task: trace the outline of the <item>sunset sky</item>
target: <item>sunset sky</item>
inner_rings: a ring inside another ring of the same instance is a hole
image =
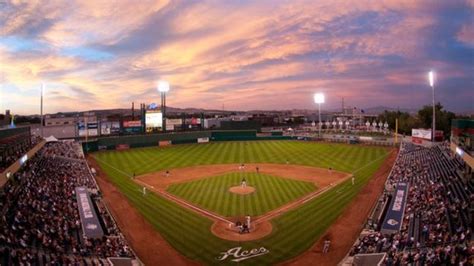
[[[159,103],[159,95],[156,90],[156,80],[163,79],[170,82],[171,90],[167,98],[168,105],[175,107],[192,107],[221,109],[223,104],[227,110],[316,108],[311,95],[316,92],[325,92],[327,101],[323,109],[339,108],[342,96],[348,105],[364,108],[382,105],[403,108],[417,108],[431,103],[431,92],[426,75],[432,68],[436,73],[436,98],[448,109],[454,111],[474,111],[474,0],[460,1],[322,1],[247,1],[124,1],[18,1],[0,0],[0,112],[10,108],[14,114],[28,114],[39,113],[40,83],[45,82],[45,112],[131,107],[131,102]]]

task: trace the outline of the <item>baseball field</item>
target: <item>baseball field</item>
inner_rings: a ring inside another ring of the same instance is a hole
[[[223,264],[268,265],[296,260],[308,252],[326,234],[328,229],[363,190],[393,151],[389,148],[370,146],[294,141],[242,141],[238,142],[214,142],[206,144],[187,144],[163,147],[141,148],[122,151],[106,151],[93,154],[89,161],[99,169],[98,181],[122,230],[144,263],[168,262],[172,264],[191,264],[195,262],[208,265]],[[244,219],[249,214],[256,232],[247,235],[237,233],[231,224]],[[246,182],[245,191],[241,191],[243,178]]]

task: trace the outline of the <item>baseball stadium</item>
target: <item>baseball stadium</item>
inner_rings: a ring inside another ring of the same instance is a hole
[[[396,256],[419,249],[422,242],[425,249],[439,245],[439,237],[451,237],[454,242],[458,233],[468,244],[472,219],[469,211],[474,187],[471,178],[466,183],[465,175],[472,175],[468,154],[459,155],[460,143],[465,143],[464,133],[472,130],[472,122],[459,120],[453,127],[453,133],[460,137],[451,143],[443,142],[428,146],[417,144],[416,137],[398,142],[387,136],[386,141],[373,142],[334,139],[334,135],[309,137],[307,132],[259,136],[256,130],[201,131],[101,137],[80,141],[45,138],[31,134],[29,127],[2,130],[4,152],[21,151],[25,154],[4,170],[2,197],[8,219],[2,228],[7,237],[2,241],[17,239],[19,244],[8,243],[2,258],[7,265],[14,261],[14,249],[38,249],[34,261],[40,264],[77,262],[86,264],[211,265],[231,265],[236,263],[247,265],[337,265],[370,265],[388,261],[386,256]],[[68,229],[61,232],[66,240],[54,247],[47,243],[58,234],[50,232],[31,234],[23,228],[38,226],[54,227],[55,222]],[[28,208],[38,208],[51,222],[38,222],[36,215],[28,218]],[[457,208],[444,209],[442,202],[431,200],[445,198]],[[444,222],[444,234],[426,234],[431,230],[439,230],[439,222]],[[426,200],[429,209],[416,205],[418,200]],[[445,219],[424,220],[436,213]],[[15,238],[20,230],[30,238]],[[404,241],[398,248],[394,242],[398,237]],[[426,192],[426,199],[418,196]],[[78,220],[71,224],[67,219]]]
[[[7,265],[294,265],[387,266],[410,265],[474,265],[474,131],[472,58],[474,54],[472,1],[439,2],[371,1],[127,1],[106,2],[96,1],[6,1],[0,1],[0,109],[6,112],[0,116],[0,266]]]

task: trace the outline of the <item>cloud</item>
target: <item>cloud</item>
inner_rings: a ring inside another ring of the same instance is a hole
[[[0,12],[0,41],[1,83],[3,90],[12,95],[7,102],[3,97],[0,107],[17,108],[22,105],[22,95],[33,102],[22,110],[35,113],[35,100],[25,96],[44,81],[50,85],[49,111],[126,107],[131,102],[158,102],[155,80],[167,79],[172,87],[167,99],[170,106],[185,107],[221,108],[224,103],[227,109],[253,109],[314,108],[310,95],[316,91],[324,91],[327,95],[326,109],[338,107],[343,96],[349,105],[364,107],[383,104],[404,107],[417,107],[427,103],[429,99],[426,95],[426,73],[433,68],[439,77],[439,94],[448,109],[457,110],[472,109],[472,65],[474,41],[472,26],[474,5],[472,1],[429,2],[425,1],[271,1],[119,1],[112,4],[108,1],[94,1],[2,2],[5,11]]]

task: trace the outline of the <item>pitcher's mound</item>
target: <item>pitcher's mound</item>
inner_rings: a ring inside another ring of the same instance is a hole
[[[237,194],[241,194],[241,195],[253,193],[255,190],[255,188],[250,186],[243,187],[241,186],[234,186],[229,189],[229,192]]]

